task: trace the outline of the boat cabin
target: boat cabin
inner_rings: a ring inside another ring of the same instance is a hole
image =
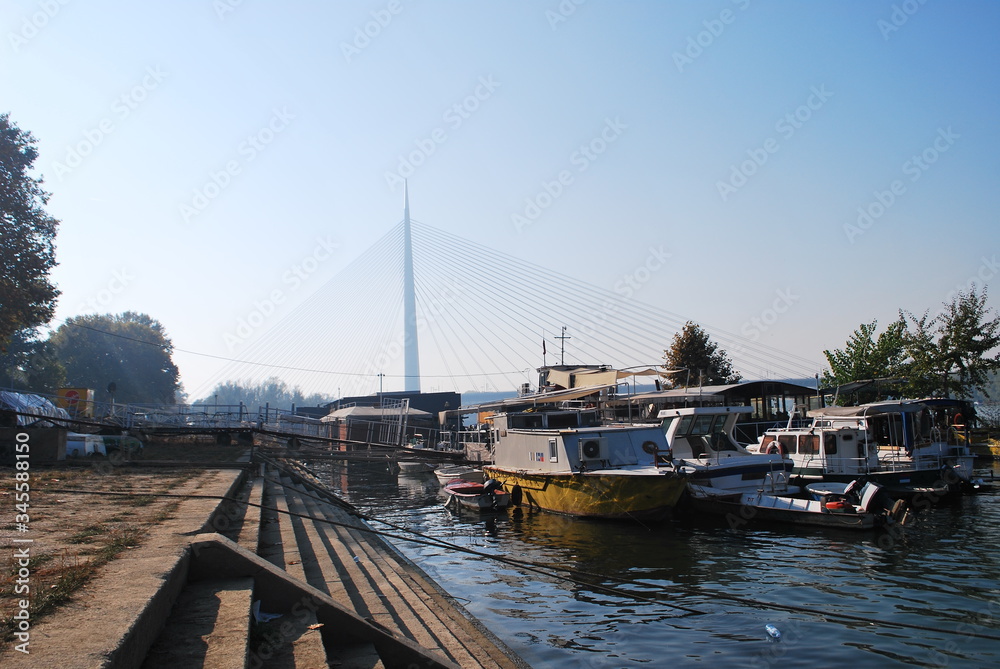
[[[570,409],[547,411],[527,411],[496,414],[493,419],[494,429],[494,462],[497,466],[544,472],[572,472],[640,466],[662,466],[665,461],[659,455],[668,451],[667,443],[658,425],[603,425],[595,409]]]

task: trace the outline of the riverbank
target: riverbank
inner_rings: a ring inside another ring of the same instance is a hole
[[[31,472],[31,525],[25,534],[12,522],[3,523],[0,545],[4,562],[0,593],[0,616],[3,626],[0,662],[4,667],[333,666],[521,667],[526,665],[458,605],[419,568],[373,534],[349,506],[298,466],[275,461],[249,463],[249,455],[237,448],[215,447],[209,463],[173,467],[150,448],[158,460],[78,467],[38,468]],[[0,479],[10,482],[0,493],[4,506],[13,509],[15,470],[0,470]],[[19,547],[31,546],[24,574],[28,592],[18,591]],[[26,621],[15,619],[22,597],[27,597]]]

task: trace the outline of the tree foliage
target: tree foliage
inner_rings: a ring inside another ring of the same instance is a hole
[[[49,273],[56,264],[54,242],[58,221],[46,213],[44,207],[50,195],[42,189],[42,179],[33,177],[29,173],[38,155],[35,138],[29,133],[22,131],[9,120],[9,114],[0,114],[0,350],[5,349],[16,332],[41,326],[52,317],[59,292],[49,280]]]
[[[290,408],[293,404],[298,407],[303,406],[316,406],[332,401],[332,398],[316,393],[309,395],[304,395],[299,387],[289,389],[286,383],[277,377],[271,377],[260,383],[239,382],[229,381],[218,384],[208,396],[194,402],[199,404],[237,405],[241,402],[252,409],[270,404],[271,408]]]
[[[969,397],[979,393],[989,396],[996,370],[1000,370],[1000,317],[987,305],[987,291],[977,292],[974,288],[967,292],[960,292],[933,317],[926,312],[919,316],[900,310],[899,319],[875,339],[876,322],[861,325],[848,340],[844,348],[824,352],[830,367],[822,379],[828,385],[840,385],[853,381],[880,378],[905,378],[906,382],[898,387],[902,395],[915,398],[932,396],[955,397]],[[857,399],[862,402],[873,400],[874,396],[862,396]]]
[[[59,388],[65,386],[65,370],[58,359],[51,341],[41,339],[33,328],[17,331],[10,339],[6,350],[0,353],[0,383],[3,387],[25,392],[55,394]]]
[[[65,369],[68,386],[94,388],[100,397],[113,396],[116,402],[137,403],[174,403],[180,390],[178,369],[172,360],[172,344],[161,324],[147,315],[133,312],[126,312],[119,315],[86,315],[68,319],[51,337],[57,355]],[[111,383],[115,391],[107,391]]]
[[[992,373],[1000,369],[1000,318],[993,309],[986,306],[988,295],[986,288],[980,294],[973,288],[966,292],[960,292],[937,316],[930,318],[926,312],[919,318],[908,312],[900,312],[901,319],[905,318],[908,325],[904,340],[910,363],[911,392],[917,396],[933,395],[967,397],[978,391],[988,394]]]
[[[822,380],[825,386],[838,386],[860,380],[900,378],[906,371],[906,353],[904,345],[904,336],[906,332],[906,322],[901,318],[892,324],[876,338],[874,334],[877,328],[877,321],[860,325],[849,338],[843,349],[824,350],[824,354],[831,369],[824,372]],[[875,388],[858,394],[858,402],[867,402],[877,399]]]
[[[736,383],[742,379],[741,375],[733,369],[732,364],[727,353],[719,348],[717,343],[711,341],[709,335],[696,323],[688,321],[680,332],[674,335],[670,348],[664,352],[664,367],[670,370],[686,370],[690,374],[674,375],[675,385],[680,385],[690,379],[692,384],[713,385]]]

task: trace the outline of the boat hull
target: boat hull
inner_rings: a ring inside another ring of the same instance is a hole
[[[726,517],[732,525],[740,526],[748,522],[766,522],[860,530],[869,530],[882,526],[881,517],[867,513],[821,513],[790,508],[779,508],[758,504],[746,503],[737,497],[730,498],[709,497],[692,499],[693,506],[698,512]]]
[[[512,493],[512,503],[572,516],[609,519],[660,520],[668,518],[686,488],[686,480],[672,472],[642,474],[609,472],[561,473],[534,473],[491,466],[483,468],[487,477],[498,480]]]
[[[500,511],[505,509],[510,505],[511,494],[504,490],[497,488],[488,491],[482,483],[460,480],[455,480],[442,488],[449,498],[448,505],[455,505],[482,512]]]

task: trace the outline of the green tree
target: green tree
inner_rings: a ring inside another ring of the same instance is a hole
[[[65,370],[57,357],[51,341],[40,339],[34,329],[25,329],[14,333],[9,342],[6,351],[0,352],[0,386],[20,391],[55,394],[59,388],[65,386]]]
[[[674,335],[670,348],[664,352],[664,367],[670,370],[685,370],[689,373],[679,376],[675,375],[674,385],[678,385],[690,378],[691,383],[698,383],[704,385],[719,385],[737,383],[742,379],[741,375],[733,369],[731,360],[726,352],[720,349],[717,343],[711,341],[707,332],[694,322],[688,321],[680,332]]]
[[[992,373],[1000,369],[1000,318],[993,309],[986,306],[988,295],[986,287],[980,294],[973,288],[966,292],[960,292],[936,317],[930,318],[926,312],[919,318],[907,312],[901,312],[901,317],[906,319],[908,326],[904,340],[909,360],[909,374],[912,393],[917,396],[933,395],[967,397],[978,391],[988,395]]]
[[[172,360],[172,344],[161,324],[147,315],[129,312],[118,315],[86,315],[68,319],[52,336],[52,341],[59,359],[65,368],[68,386],[94,388],[102,398],[112,395],[117,402],[143,403],[174,403],[181,392],[178,369]],[[113,393],[107,390],[113,383]]]
[[[56,264],[54,242],[58,221],[44,211],[50,194],[41,188],[42,179],[29,175],[38,154],[35,137],[21,130],[9,120],[9,114],[0,114],[0,327],[0,328],[0,350],[6,349],[15,333],[27,329],[31,330],[51,319],[59,292],[50,281],[49,273]]]
[[[901,377],[907,369],[905,362],[907,356],[904,344],[904,336],[906,332],[906,321],[901,318],[892,324],[876,338],[874,334],[877,328],[877,321],[860,325],[849,338],[843,349],[823,350],[831,369],[823,373],[822,381],[827,387],[839,386],[856,381],[875,379],[889,379]],[[874,388],[857,394],[856,400],[860,403],[877,400],[877,392]]]

